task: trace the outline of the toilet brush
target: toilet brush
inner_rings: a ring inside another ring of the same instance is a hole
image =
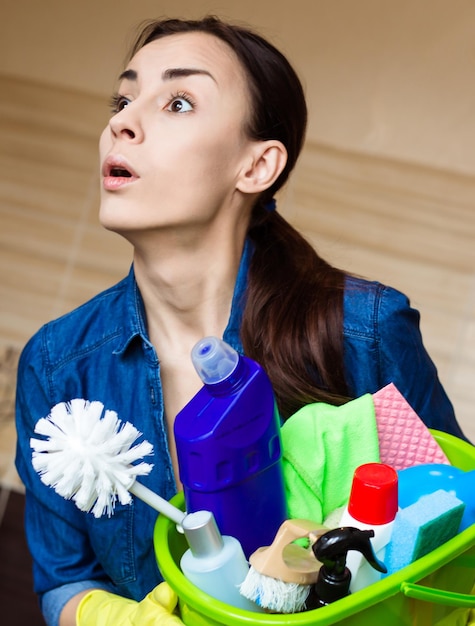
[[[219,600],[228,602],[238,607],[256,611],[255,605],[241,596],[238,588],[249,568],[242,547],[235,538],[221,535],[212,512],[202,511],[186,514],[137,481],[137,476],[148,474],[153,466],[141,460],[143,456],[151,455],[153,451],[152,445],[146,441],[135,443],[141,434],[130,422],[122,423],[114,411],[104,410],[102,403],[75,399],[68,402],[55,405],[48,416],[39,420],[33,431],[44,438],[31,438],[32,464],[44,484],[51,487],[62,497],[73,500],[80,510],[93,513],[96,519],[106,514],[111,517],[117,500],[122,504],[129,504],[133,494],[178,525],[183,532],[190,547],[183,557],[187,566],[187,577],[197,586]]]
[[[153,446],[147,441],[135,444],[141,433],[129,422],[122,423],[114,411],[105,409],[101,402],[74,399],[69,402],[56,404],[48,416],[39,420],[33,432],[46,438],[40,439],[31,438],[32,464],[43,483],[51,487],[64,498],[73,500],[80,510],[93,513],[96,518],[106,514],[111,517],[116,501],[128,505],[131,501],[131,493],[180,526],[186,514],[137,481],[137,476],[147,475],[154,465],[139,460],[153,453]]]

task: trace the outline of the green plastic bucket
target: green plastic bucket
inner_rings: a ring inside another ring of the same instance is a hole
[[[456,614],[464,609],[475,608],[475,596],[470,594],[475,582],[475,524],[424,557],[397,572],[366,588],[323,608],[296,614],[283,615],[255,613],[238,609],[218,601],[200,590],[185,578],[179,567],[180,558],[187,548],[183,535],[177,532],[175,524],[161,515],[157,519],[154,534],[154,545],[158,565],[165,579],[178,595],[182,619],[187,626],[263,626],[267,624],[293,626],[311,625],[320,626],[339,624],[346,626],[434,626],[445,617],[448,621],[443,624],[455,624]],[[431,432],[441,446],[452,464],[466,471],[475,469],[475,447],[450,435],[436,431]],[[183,494],[179,494],[172,500],[175,505],[184,507]]]

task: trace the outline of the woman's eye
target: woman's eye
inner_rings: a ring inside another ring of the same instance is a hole
[[[117,94],[112,96],[110,105],[112,113],[115,114],[123,110],[129,103],[130,105],[130,100],[123,96]]]
[[[193,104],[189,98],[184,96],[175,96],[170,102],[166,110],[173,112],[178,113],[183,113],[188,112],[193,110]]]

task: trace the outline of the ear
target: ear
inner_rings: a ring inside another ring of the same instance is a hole
[[[252,143],[250,157],[243,168],[237,180],[236,187],[239,191],[249,194],[259,193],[269,188],[279,176],[287,163],[287,151],[284,145],[278,140],[268,140],[266,141],[258,141]]]

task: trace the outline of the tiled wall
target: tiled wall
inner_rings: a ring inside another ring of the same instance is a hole
[[[121,238],[103,230],[97,219],[98,195],[98,167],[97,148],[98,136],[108,117],[107,103],[96,97],[53,89],[45,85],[26,83],[8,78],[1,78],[9,97],[0,102],[0,218],[1,222],[0,235],[0,349],[9,346],[19,349],[41,324],[73,308],[123,276],[130,264],[130,247]],[[0,474],[4,482],[18,484],[12,464],[14,433],[12,422],[5,416],[0,422]],[[10,398],[12,387],[5,374],[0,381]]]
[[[405,291],[422,313],[423,335],[467,434],[475,441],[475,421],[471,416],[475,401],[475,213],[473,209],[475,178],[344,152],[319,145],[308,144],[292,183],[280,199],[280,210],[303,231],[329,260],[354,272],[389,283]],[[120,238],[103,230],[97,222],[98,194],[97,140],[108,115],[107,103],[96,97],[2,77],[5,96],[0,102],[0,264],[0,348],[20,348],[42,323],[67,311],[122,277],[130,264],[130,246]],[[15,437],[10,421],[0,419],[0,474],[15,484],[11,461]]]
[[[70,92],[62,92],[45,86],[4,79],[10,96],[0,104],[1,152],[0,194],[2,227],[0,237],[3,272],[1,282],[2,308],[0,322],[0,340],[21,345],[43,322],[68,310],[124,273],[130,258],[128,246],[118,237],[104,231],[97,222],[98,190],[98,166],[97,149],[98,135],[108,116],[107,104],[96,98]]]

